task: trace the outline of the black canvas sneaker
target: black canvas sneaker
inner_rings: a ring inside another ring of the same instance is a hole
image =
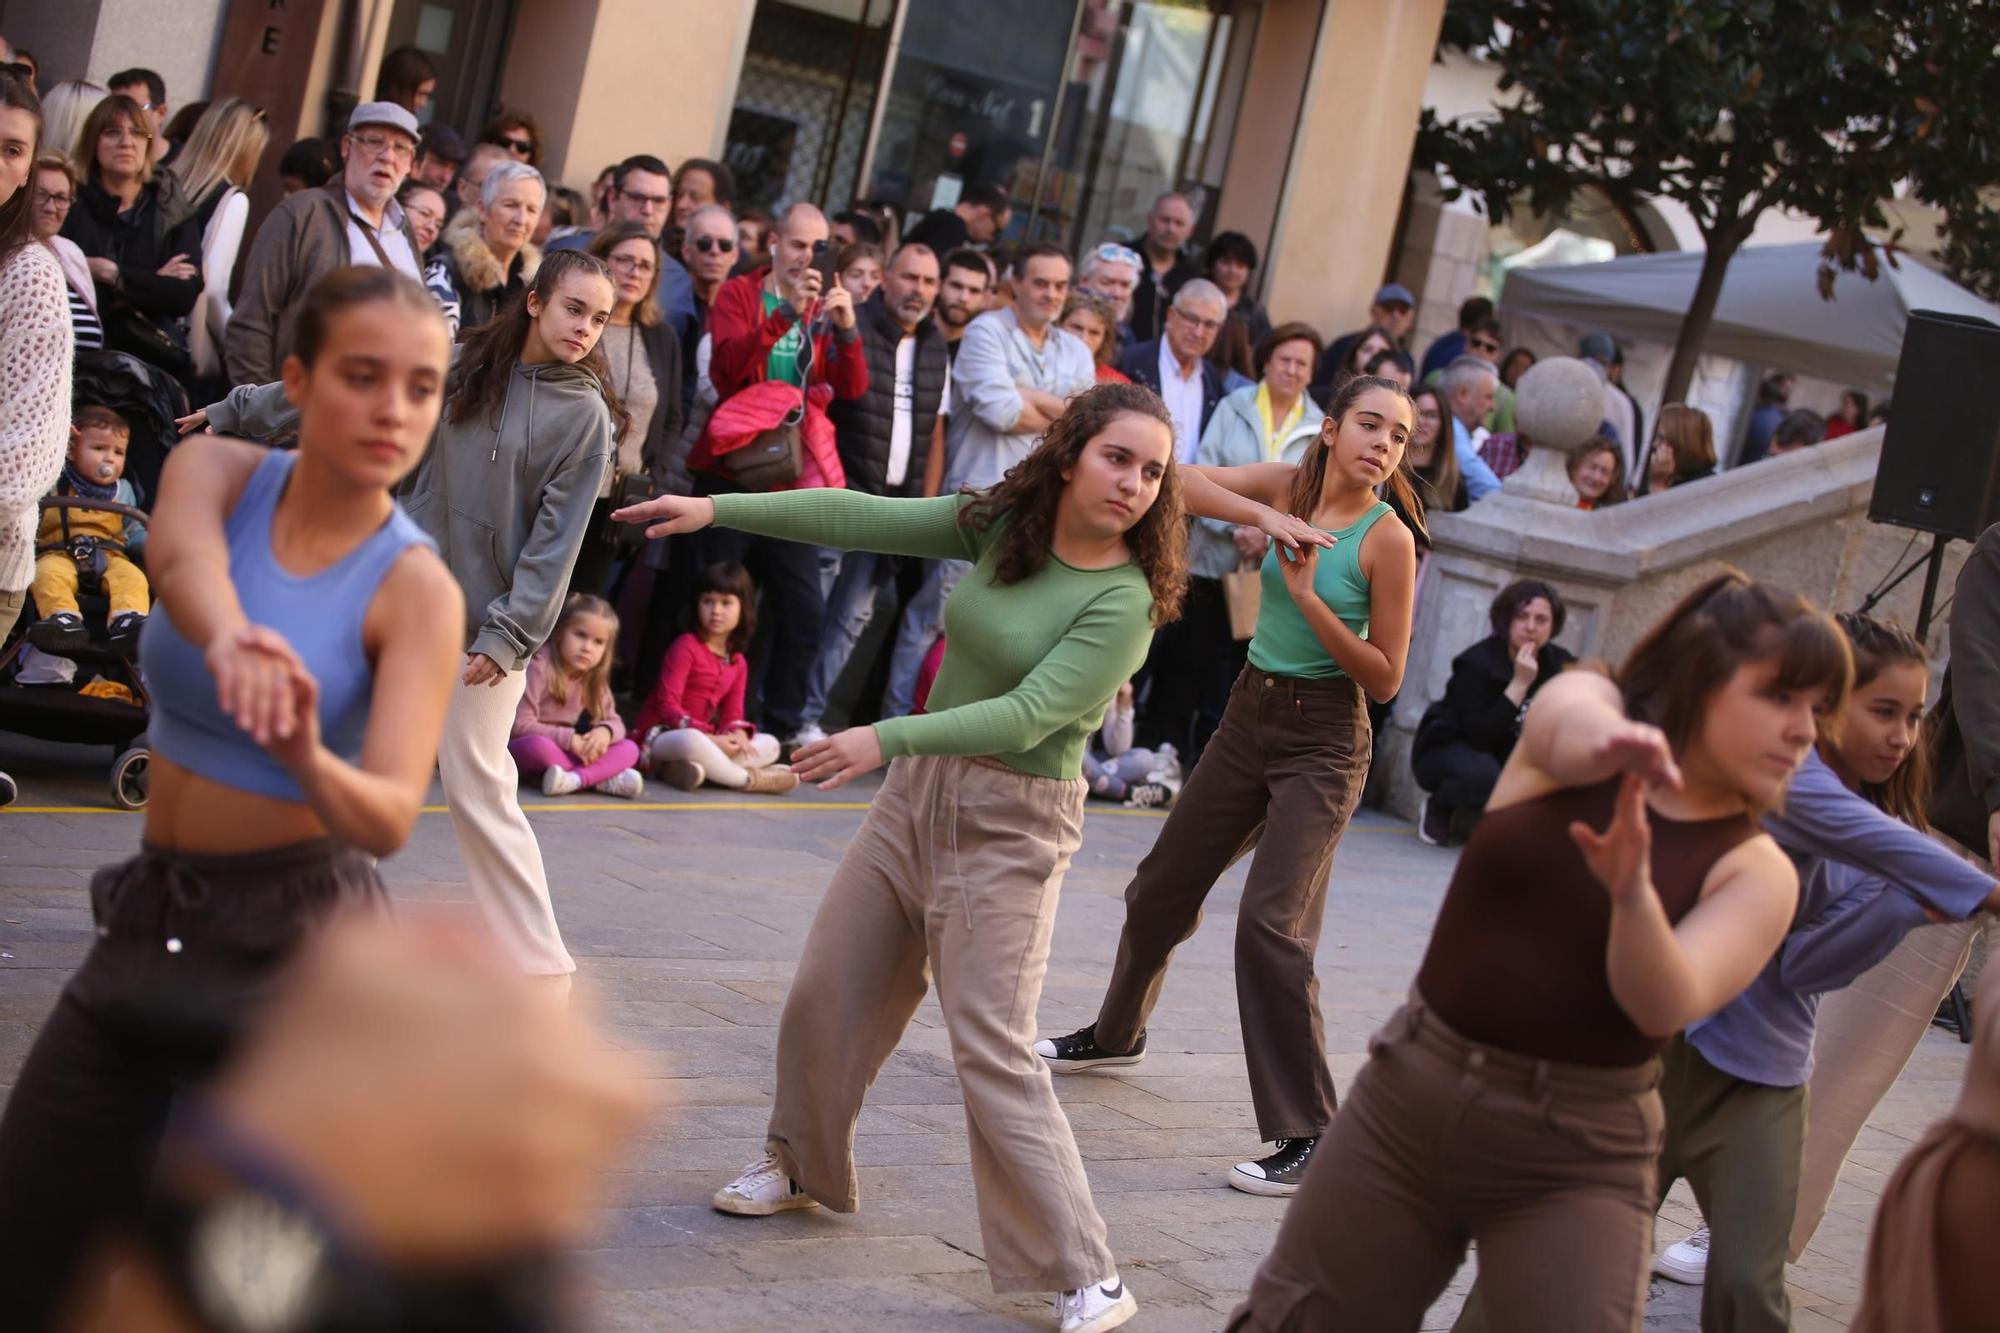
[[[1275,1152],[1260,1160],[1240,1163],[1231,1168],[1227,1178],[1231,1186],[1244,1192],[1264,1196],[1288,1197],[1296,1192],[1305,1175],[1310,1159],[1319,1138],[1278,1139]]]
[[[1042,1057],[1055,1073],[1072,1073],[1083,1072],[1094,1068],[1135,1065],[1144,1059],[1145,1038],[1142,1032],[1135,1048],[1125,1052],[1110,1051],[1098,1046],[1093,1024],[1066,1036],[1039,1040],[1034,1045],[1034,1052]]]

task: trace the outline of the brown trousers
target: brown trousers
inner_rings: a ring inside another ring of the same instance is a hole
[[[935,979],[964,1102],[977,1204],[991,1282],[1001,1292],[1072,1289],[1107,1278],[1115,1267],[1070,1128],[1045,1065],[1032,1049],[1061,882],[1081,836],[1084,782],[1031,776],[989,759],[923,756],[895,759],[816,914],[782,1014],[778,1037],[776,1092],[767,1141],[794,1180],[819,1202],[839,1212],[854,1211],[860,1198],[852,1154],[855,1126],[866,1093]]]
[[[1205,897],[1233,861],[1255,849],[1239,907],[1235,954],[1239,1015],[1260,1136],[1266,1140],[1320,1135],[1332,1120],[1337,1096],[1326,1056],[1314,963],[1334,853],[1363,788],[1373,747],[1363,694],[1351,679],[1312,680],[1268,675],[1251,667],[1238,677],[1220,727],[1202,754],[1158,839],[1126,891],[1127,912],[1111,981],[1096,1023],[1097,1040],[1111,1050],[1135,1046],[1159,997],[1172,950],[1197,930]]]
[[[1655,1168],[1663,1133],[1658,1063],[1598,1069],[1534,1060],[1467,1040],[1447,1027],[1415,995],[1370,1042],[1371,1059],[1352,1082],[1346,1104],[1316,1151],[1273,1248],[1227,1328],[1262,1333],[1321,1333],[1325,1330],[1413,1333],[1463,1260],[1469,1240],[1478,1241],[1487,1326],[1496,1333],[1638,1330],[1643,1315],[1653,1226]]]

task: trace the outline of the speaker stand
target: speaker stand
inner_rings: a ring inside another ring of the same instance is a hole
[[[1930,627],[1936,596],[1942,573],[1946,549],[1950,538],[1943,534],[1934,534],[1932,546],[1927,557],[1925,577],[1915,631],[1915,636],[1920,644],[1925,643]]]

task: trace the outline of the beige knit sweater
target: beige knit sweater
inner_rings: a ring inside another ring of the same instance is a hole
[[[0,269],[0,593],[25,591],[33,579],[33,537],[37,528],[38,502],[58,480],[66,454],[71,411],[71,369],[75,345],[61,269],[55,255],[41,243],[29,242]]]

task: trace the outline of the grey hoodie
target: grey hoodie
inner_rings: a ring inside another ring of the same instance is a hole
[[[583,367],[559,363],[532,366],[515,364],[498,413],[481,412],[457,424],[442,416],[430,448],[401,492],[403,507],[433,540],[466,596],[468,651],[486,655],[506,670],[519,670],[552,633],[599,491],[615,454],[610,418],[596,377]],[[247,433],[265,438],[296,429],[298,414],[279,383],[239,386],[207,410],[209,427],[219,433]]]

